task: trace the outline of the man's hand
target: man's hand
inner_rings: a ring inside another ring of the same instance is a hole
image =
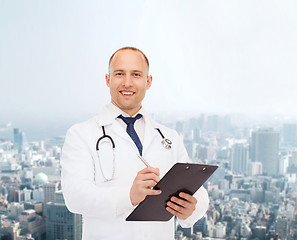
[[[167,202],[167,205],[166,210],[168,211],[179,218],[179,219],[184,220],[190,216],[191,216],[194,211],[196,208],[197,201],[196,198],[188,194],[181,192],[178,196],[182,198],[172,197],[171,196],[170,201]]]
[[[130,192],[130,199],[133,206],[137,205],[138,204],[144,200],[147,195],[157,195],[161,193],[161,190],[156,190],[152,189],[158,182],[160,180],[159,175],[159,168],[147,167],[142,170],[138,172],[137,176],[135,178],[132,186]]]

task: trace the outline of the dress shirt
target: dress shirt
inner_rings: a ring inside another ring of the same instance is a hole
[[[137,122],[134,123],[134,128],[142,144],[143,144],[145,128],[145,114],[142,107],[141,107],[139,111],[134,115],[131,117],[135,117],[137,114],[141,114],[143,116],[139,119],[135,121]],[[121,115],[124,117],[130,117],[130,115],[129,115],[113,104],[111,103],[110,102],[107,106],[111,114],[114,118],[125,130],[126,132],[127,124],[121,119],[117,117],[120,115]]]

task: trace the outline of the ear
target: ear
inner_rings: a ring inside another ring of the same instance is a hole
[[[109,88],[110,86],[110,78],[109,74],[106,74],[105,76],[106,84]]]
[[[147,90],[151,87],[152,81],[152,77],[150,74],[147,78],[147,82],[146,89]]]

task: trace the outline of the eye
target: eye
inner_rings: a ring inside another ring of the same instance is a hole
[[[134,73],[135,78],[136,77],[139,77],[142,76],[138,73]]]
[[[124,74],[120,72],[119,72],[114,75],[118,76],[122,76]]]

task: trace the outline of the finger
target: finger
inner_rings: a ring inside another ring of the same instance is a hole
[[[144,174],[138,174],[136,178],[136,180],[144,181],[149,180],[154,180],[157,184],[160,180],[160,179],[156,174],[152,173],[148,173]]]
[[[182,199],[183,198],[189,202],[192,203],[196,204],[197,203],[197,199],[191,195],[183,192],[180,192],[179,195]]]
[[[184,213],[185,208],[174,203],[170,201],[168,201],[167,203],[167,207],[168,206],[172,209],[179,213]]]
[[[182,199],[175,197],[171,197],[171,198],[170,200],[175,203],[179,205],[180,205],[185,208],[189,208],[190,207],[190,203]]]
[[[147,167],[138,172],[138,174],[141,173],[139,174],[153,173],[157,175],[158,177],[160,174],[160,172],[158,168],[155,168],[150,166],[148,167]]]
[[[172,213],[176,216],[181,219],[185,219],[187,218],[193,213],[194,209],[190,208],[185,208],[175,204],[169,201],[168,203],[167,201],[167,207],[171,209],[171,213]]]
[[[166,210],[172,214],[176,216],[180,219],[185,220],[186,218],[186,216],[181,213],[180,213],[173,209],[169,207],[166,207]]]
[[[149,180],[147,181],[143,181],[143,186],[150,189],[153,188],[156,184],[157,183],[153,180]]]
[[[159,190],[148,189],[145,191],[146,195],[158,195],[162,193],[162,192],[163,191]]]
[[[150,181],[139,181],[135,182],[136,185],[134,186],[138,187],[136,188],[144,192],[148,189],[151,189],[149,190],[153,189],[154,186],[156,185],[156,182],[152,180],[148,180]],[[154,189],[155,190],[160,190],[158,189]]]

